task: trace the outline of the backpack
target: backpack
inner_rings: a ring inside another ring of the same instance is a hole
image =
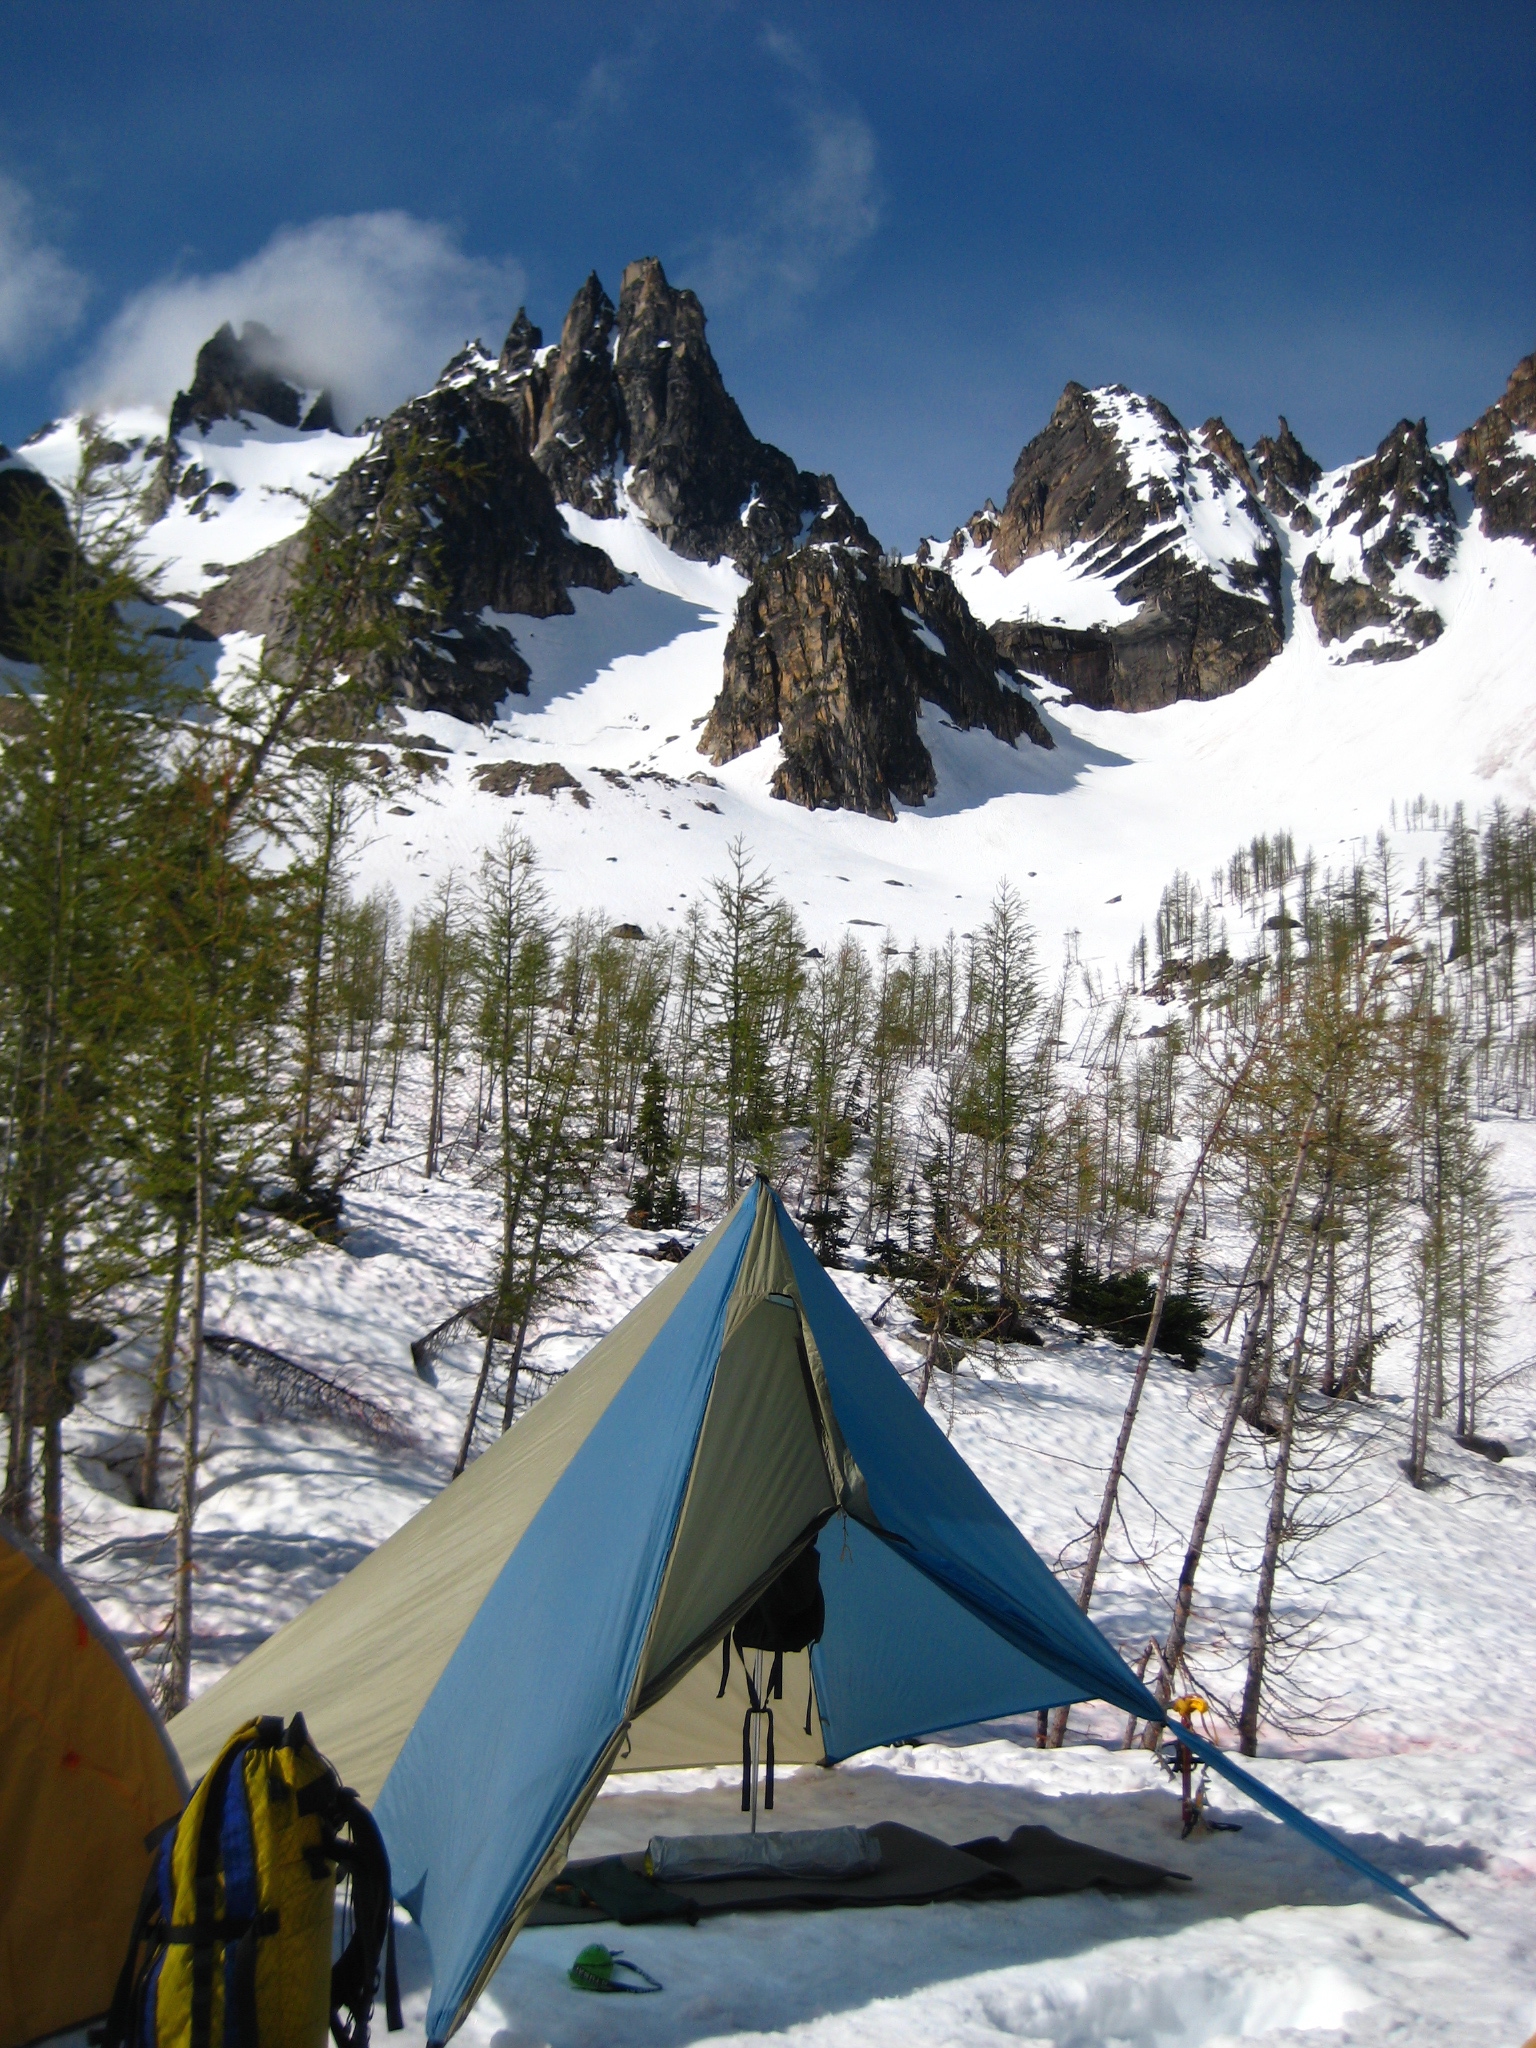
[[[328,2027],[339,2048],[364,2048],[383,1955],[388,2030],[401,2027],[393,1942],[393,1912],[387,1852],[372,1817],[312,1744],[300,1714],[285,1729],[279,1717],[252,1718],[231,1736],[177,1820],[168,1824],[158,1845],[103,2038],[105,2048],[324,2048]],[[350,1935],[332,1966],[334,1907],[338,1872],[350,1880]]]
[[[821,1638],[825,1622],[825,1602],[819,1581],[819,1556],[814,1542],[803,1549],[755,1601],[723,1639],[721,1680],[717,1698],[723,1698],[728,1687],[732,1641],[741,1659],[749,1700],[742,1731],[743,1755],[742,1811],[751,1811],[751,1737],[755,1718],[766,1718],[766,1762],[765,1811],[774,1809],[774,1716],[768,1700],[782,1697],[784,1653],[805,1650]],[[772,1653],[773,1660],[761,1697],[746,1658],[747,1650]],[[807,1696],[806,1733],[810,1732],[812,1697]]]

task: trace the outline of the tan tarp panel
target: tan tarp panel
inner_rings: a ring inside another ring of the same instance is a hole
[[[732,1650],[730,1679],[725,1699],[716,1699],[722,1669],[718,1643],[665,1696],[631,1723],[628,1750],[622,1750],[612,1769],[619,1773],[724,1765],[741,1768],[742,1727],[748,1699],[740,1657]],[[812,1709],[810,1735],[804,1732],[808,1705],[812,1702],[809,1653],[801,1652],[784,1656],[783,1698],[774,1701],[776,1762],[780,1765],[821,1763],[825,1756],[819,1715]],[[770,1660],[764,1656],[765,1679]]]
[[[676,1536],[636,1692],[642,1702],[689,1664],[702,1648],[718,1643],[723,1629],[836,1505],[800,1334],[800,1314],[794,1303],[784,1296],[761,1300],[741,1319],[722,1349]]]
[[[375,1799],[406,1737],[488,1591],[543,1502],[686,1291],[712,1250],[722,1223],[505,1436],[362,1563],[170,1722],[170,1734],[190,1775],[201,1775],[233,1729],[254,1714],[303,1714],[315,1743],[367,1803]]]
[[[162,1725],[112,1638],[83,1599],[33,1553],[0,1530],[0,2048],[7,2048],[97,2018],[109,2005],[151,1859],[144,1837],[181,1809],[187,1793]]]

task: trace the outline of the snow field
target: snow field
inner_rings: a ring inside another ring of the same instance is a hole
[[[784,1773],[780,1825],[902,1818],[954,1841],[1036,1820],[1194,1875],[1188,1893],[727,1920],[692,1929],[594,1930],[663,1979],[663,1998],[596,2001],[565,1985],[578,1933],[538,1929],[521,1937],[462,2037],[495,2048],[606,2042],[995,2043],[1181,2048],[1232,2041],[1520,2044],[1536,2025],[1536,1750],[1528,1699],[1536,1636],[1536,1392],[1516,1380],[1500,1391],[1486,1424],[1517,1454],[1495,1466],[1435,1439],[1436,1488],[1415,1494],[1400,1476],[1405,1351],[1380,1361],[1379,1402],[1345,1423],[1358,1455],[1338,1484],[1367,1510],[1318,1538],[1282,1599],[1322,1617],[1305,1680],[1331,1729],[1267,1744],[1260,1772],[1470,1932],[1470,1945],[1413,1919],[1257,1813],[1224,1800],[1243,1832],[1178,1841],[1177,1802],[1152,1758],[1117,1750],[1118,1716],[1077,1709],[1077,1748],[1037,1754],[1030,1728],[975,1730],[829,1772]],[[1024,893],[1049,975],[1069,933],[1079,962],[1112,984],[1175,867],[1204,879],[1253,833],[1285,828],[1324,859],[1370,842],[1407,798],[1525,804],[1536,798],[1536,556],[1469,525],[1439,603],[1449,619],[1443,639],[1406,663],[1340,668],[1301,611],[1284,654],[1234,697],[1132,717],[1052,703],[1055,753],[956,732],[929,706],[922,727],[938,768],[938,796],[894,822],[794,809],[767,796],[776,743],[716,771],[697,753],[741,579],[670,555],[633,517],[603,523],[567,516],[636,580],[611,596],[576,591],[572,617],[510,623],[536,679],[485,731],[427,715],[406,728],[445,747],[437,775],[397,773],[361,821],[353,887],[391,887],[409,911],[516,819],[534,843],[554,906],[655,925],[678,922],[741,835],[823,948],[851,927],[874,945],[972,929],[1005,875]],[[413,1439],[403,1450],[277,1414],[231,1363],[212,1367],[199,1547],[196,1684],[203,1686],[400,1525],[446,1478],[468,1400],[470,1357],[442,1360],[435,1388],[414,1373],[409,1342],[486,1285],[496,1228],[492,1201],[463,1175],[425,1184],[409,1164],[382,1165],[349,1190],[345,1245],[220,1275],[209,1320],[342,1378],[396,1415]],[[1060,1332],[1042,1349],[1007,1350],[936,1390],[937,1409],[965,1455],[1048,1561],[1066,1553],[1097,1505],[1131,1355]],[[1132,1657],[1161,1623],[1230,1362],[1217,1347],[1195,1376],[1158,1363],[1133,1440],[1124,1520],[1105,1558],[1094,1618]],[[134,1509],[115,1470],[140,1407],[128,1348],[93,1365],[69,1429],[67,1562],[131,1647],[151,1647],[170,1610],[170,1515]],[[210,518],[155,532],[171,590],[195,592],[206,560],[237,560],[247,527],[280,539],[303,515],[297,492],[335,457],[315,436],[217,440],[204,453],[240,493]],[[1241,1434],[1200,1581],[1194,1658],[1219,1697],[1240,1660],[1266,1479],[1261,1450]],[[735,1775],[728,1771],[611,1781],[585,1825],[577,1853],[639,1846],[650,1833],[740,1824]],[[663,1274],[615,1216],[589,1294],[537,1335],[536,1364],[570,1365]],[[1536,1131],[1499,1127],[1511,1256],[1504,1364],[1523,1362],[1536,1263]],[[590,799],[488,796],[473,771],[500,760],[562,763]],[[427,1965],[419,1937],[401,1922],[409,2044],[420,2043]],[[1404,880],[1439,841],[1400,830],[1390,840]],[[840,1281],[866,1317],[886,1290],[851,1272]],[[876,1333],[898,1364],[915,1360],[887,1318]]]

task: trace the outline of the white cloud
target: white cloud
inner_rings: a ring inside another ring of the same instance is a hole
[[[821,89],[810,61],[792,38],[770,27],[760,36],[761,47],[793,80],[786,95],[798,134],[799,152],[791,172],[777,181],[763,174],[753,180],[758,191],[747,220],[708,239],[693,278],[707,304],[759,298],[766,293],[800,297],[816,289],[826,274],[876,231],[881,217],[876,138],[870,124],[856,108],[835,108]]]
[[[278,231],[260,252],[222,274],[168,277],[136,293],[116,314],[72,380],[71,398],[79,404],[166,403],[191,380],[197,349],[225,322],[260,321],[277,336],[281,366],[309,386],[329,386],[343,424],[386,410],[429,385],[451,353],[477,333],[496,348],[525,288],[520,265],[466,255],[445,226],[393,211],[324,219]]]
[[[78,321],[88,293],[88,282],[53,248],[37,236],[31,199],[21,186],[0,173],[0,366],[19,366],[60,335],[69,331]]]

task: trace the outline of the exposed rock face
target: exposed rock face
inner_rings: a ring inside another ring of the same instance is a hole
[[[626,476],[628,499],[669,548],[693,560],[733,559],[747,572],[802,537],[870,544],[868,530],[848,507],[833,479],[800,471],[784,452],[755,438],[724,384],[705,337],[705,314],[694,293],[670,286],[657,259],[643,259],[624,270],[617,313],[595,275],[589,276],[567,314],[533,453],[558,498],[597,518],[615,515]]]
[[[625,421],[613,363],[612,336],[615,315],[611,301],[593,272],[579,290],[566,317],[557,354],[553,360],[546,404],[539,419],[532,457],[552,487],[555,499],[597,517],[611,517],[617,511],[616,492],[625,459]]]
[[[1280,649],[1282,635],[1269,610],[1206,579],[1191,576],[1154,595],[1124,627],[1076,629],[1030,621],[998,621],[989,629],[1001,655],[1016,669],[1062,684],[1081,702],[1100,709],[1144,710],[1192,697],[1224,695],[1252,679]]]
[[[1307,558],[1297,585],[1299,598],[1311,608],[1324,644],[1348,640],[1368,625],[1389,628],[1383,637],[1364,642],[1346,657],[1347,662],[1402,659],[1438,638],[1444,626],[1437,612],[1355,578],[1335,578],[1332,567],[1315,553]]]
[[[1382,441],[1375,455],[1349,472],[1341,500],[1328,517],[1329,531],[1344,525],[1365,544],[1362,558],[1373,583],[1383,582],[1393,571],[1413,564],[1424,576],[1444,578],[1456,546],[1456,523],[1451,501],[1451,477],[1446,465],[1428,444],[1425,420],[1404,420]]]
[[[329,392],[305,393],[277,363],[279,343],[260,323],[245,323],[238,338],[227,321],[198,352],[191,389],[178,391],[172,405],[163,455],[145,496],[144,515],[147,524],[161,517],[175,497],[190,501],[193,512],[205,511],[211,494],[234,495],[230,484],[213,481],[204,466],[181,440],[191,429],[204,434],[217,422],[257,414],[285,427],[306,431],[337,430]]]
[[[1258,494],[1271,512],[1284,519],[1298,532],[1315,532],[1318,522],[1306,501],[1323,477],[1321,466],[1307,452],[1292,431],[1284,415],[1279,416],[1280,434],[1275,438],[1264,436],[1254,445],[1252,469],[1258,480]]]
[[[17,661],[27,657],[19,613],[26,604],[44,595],[68,567],[73,545],[60,497],[36,471],[8,459],[8,452],[0,446],[0,656]]]
[[[1501,398],[1459,437],[1456,446],[1457,467],[1470,481],[1485,533],[1495,537],[1517,537],[1536,547],[1536,353],[1518,363]]]
[[[408,498],[422,520],[412,576],[435,595],[434,611],[402,652],[375,660],[375,682],[409,704],[472,719],[489,719],[509,692],[526,692],[530,672],[506,627],[482,620],[483,610],[543,617],[572,611],[569,587],[614,590],[623,580],[604,553],[570,539],[548,483],[531,458],[529,385],[539,373],[528,337],[535,334],[522,315],[524,334],[515,329],[499,361],[471,347],[452,360],[432,390],[401,407],[384,422],[373,450],[344,474],[320,511],[344,533],[363,527],[409,468]],[[247,562],[203,601],[198,620],[211,631],[266,632],[280,647],[287,628],[287,598],[307,544],[302,535]]]
[[[779,733],[784,757],[772,781],[773,794],[809,808],[848,808],[891,819],[895,801],[919,805],[936,787],[932,760],[918,733],[919,700],[939,703],[958,726],[982,724],[1010,742],[1023,732],[1049,746],[1050,737],[1026,693],[999,680],[996,651],[942,571],[881,564],[865,549],[811,544],[775,558],[761,566],[741,601],[726,651],[723,686],[704,728],[700,749],[719,765]]]
[[[216,420],[237,419],[243,412],[262,415],[285,427],[335,431],[336,424],[329,392],[322,391],[306,405],[306,396],[278,366],[281,345],[264,325],[246,322],[238,337],[228,322],[199,350],[191,389],[178,392],[171,408],[169,432],[174,437],[191,424],[206,432]]]
[[[897,606],[911,631],[901,645],[917,698],[939,706],[954,725],[965,731],[981,726],[1012,745],[1022,738],[1049,751],[1056,745],[1033,699],[1011,674],[992,633],[977,622],[948,574],[929,566],[885,560],[878,569],[882,589]],[[929,644],[939,640],[943,651]]]
[[[967,544],[990,548],[993,566],[1006,577],[1030,557],[1048,552],[1071,556],[1076,575],[1113,582],[1115,598],[1135,615],[1087,630],[1015,620],[992,627],[999,648],[1017,664],[1062,682],[1093,704],[1143,710],[1185,698],[1221,695],[1245,683],[1279,651],[1283,640],[1280,552],[1258,501],[1248,460],[1220,420],[1209,422],[1202,447],[1164,406],[1115,386],[1096,392],[1069,383],[1046,428],[1022,450],[1002,513],[988,507],[955,536],[945,561],[954,561]],[[1223,532],[1225,549],[1218,559],[1205,552],[1195,533],[1209,529]]]
[[[1311,609],[1324,644],[1348,640],[1369,625],[1383,630],[1350,650],[1347,661],[1401,659],[1438,638],[1444,626],[1437,610],[1422,601],[1412,586],[1418,579],[1443,580],[1458,543],[1449,469],[1428,443],[1425,422],[1402,420],[1383,441],[1373,457],[1348,472],[1326,517],[1326,536],[1304,562],[1297,587],[1299,596]]]

